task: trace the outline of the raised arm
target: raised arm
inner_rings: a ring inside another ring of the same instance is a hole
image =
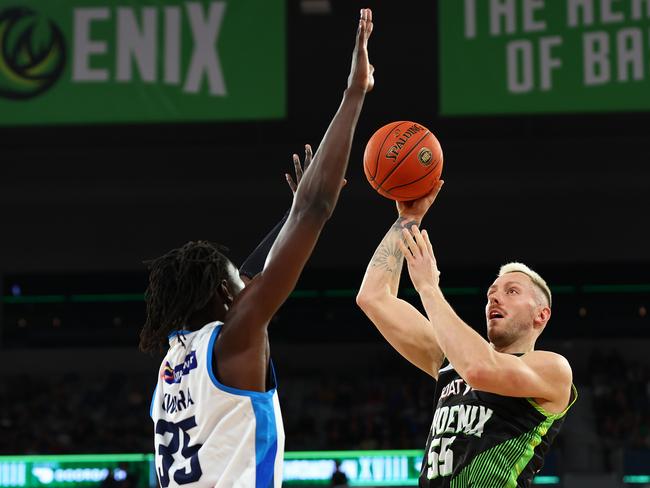
[[[290,211],[289,209],[282,218],[276,225],[264,238],[242,264],[239,269],[240,277],[245,284],[249,283],[251,279],[263,270],[267,258],[272,246],[285,223],[289,215]],[[311,162],[311,147],[306,144],[305,151],[304,170],[297,154],[293,154],[293,160],[295,176],[295,181],[289,173],[285,173],[285,179],[294,196],[295,196],[298,186],[302,178],[303,172],[308,167]]]
[[[338,199],[348,162],[354,132],[366,93],[374,86],[373,69],[368,60],[367,43],[373,28],[371,11],[363,8],[359,22],[348,85],[339,107],[323,138],[319,149],[305,172],[297,189],[289,216],[271,249],[264,268],[238,296],[228,314],[220,342],[227,342],[229,351],[245,352],[247,356],[258,357],[259,349],[267,347],[266,330],[269,321],[294,288],[301,272],[314,247],[324,225],[331,215]],[[221,360],[220,370],[226,367]],[[227,352],[230,357],[236,353]],[[260,371],[265,367],[252,369]]]
[[[521,356],[495,351],[492,346],[458,316],[446,300],[439,286],[439,272],[427,232],[413,227],[403,232],[405,239],[398,243],[407,260],[410,277],[420,296],[428,317],[432,320],[435,336],[446,356],[463,379],[473,388],[501,395],[533,398],[545,409],[553,413],[562,412],[568,405],[571,391],[572,373],[570,365],[563,356],[548,351],[531,351]]]
[[[348,83],[338,110],[328,128],[319,148],[305,172],[297,189],[291,211],[287,221],[271,249],[264,269],[241,299],[253,294],[261,294],[260,300],[255,301],[251,315],[257,315],[256,325],[260,325],[269,320],[292,291],[303,268],[312,251],[324,225],[331,215],[338,199],[348,162],[353,136],[366,93],[373,88],[372,68],[368,59],[367,43],[372,30],[372,17],[369,9],[362,9]]]
[[[429,195],[414,202],[398,203],[399,218],[391,227],[377,248],[367,268],[356,302],[374,324],[387,341],[404,357],[417,367],[437,379],[439,367],[443,360],[443,354],[436,340],[431,324],[427,318],[411,305],[397,296],[404,257],[398,243],[403,239],[402,230],[413,225],[419,225],[423,217],[435,199],[443,183],[439,181]]]

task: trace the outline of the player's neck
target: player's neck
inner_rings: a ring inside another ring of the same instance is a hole
[[[193,331],[198,330],[208,323],[219,321],[223,322],[226,310],[221,311],[211,307],[206,307],[194,313],[190,317],[187,322],[186,328]]]
[[[502,353],[511,354],[524,354],[534,350],[534,341],[532,344],[528,341],[517,341],[511,344],[500,346],[498,346],[493,343],[491,345],[495,351]]]

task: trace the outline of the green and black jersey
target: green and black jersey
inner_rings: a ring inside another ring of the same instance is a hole
[[[533,476],[543,467],[543,459],[562,424],[566,413],[577,397],[577,391],[573,385],[569,406],[560,414],[553,414],[545,411],[531,399],[504,396],[473,390],[446,360],[440,370],[435,394],[436,406],[419,479],[419,488],[506,488],[531,487]]]

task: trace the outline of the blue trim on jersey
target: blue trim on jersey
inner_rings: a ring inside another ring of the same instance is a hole
[[[168,336],[168,341],[172,341],[171,340],[179,335],[187,335],[197,331],[179,330],[175,330],[177,331],[172,331]]]
[[[153,421],[153,407],[156,395],[158,385],[156,385],[156,386],[153,393],[150,405],[150,416],[152,419]]]
[[[227,386],[223,384],[217,379],[213,369],[213,354],[214,345],[223,325],[217,325],[214,329],[211,335],[207,351],[207,355],[206,362],[209,376],[216,387],[225,392],[237,395],[251,397],[251,399],[267,400],[271,399],[276,390],[277,382],[275,379],[275,373],[271,364],[272,371],[275,384],[273,388],[265,392],[245,390]]]
[[[273,400],[265,401],[260,401],[253,398],[251,402],[253,407],[256,420],[256,439],[255,443],[256,459],[256,467],[255,488],[273,488],[275,462],[277,451],[277,432]]]
[[[261,392],[238,389],[224,385],[216,378],[213,368],[214,346],[223,324],[215,327],[211,335],[207,350],[206,362],[209,376],[216,387],[225,392],[237,395],[250,397],[256,421],[255,449],[256,453],[256,481],[255,488],[272,488],[274,484],[274,472],[277,453],[277,427],[275,417],[275,411],[273,399],[277,385],[274,369],[272,363],[270,364],[275,387],[266,392]]]

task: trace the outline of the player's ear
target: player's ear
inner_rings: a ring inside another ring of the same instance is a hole
[[[217,292],[223,304],[229,307],[231,306],[234,300],[233,295],[229,287],[229,282],[225,279],[223,279],[218,287]]]
[[[551,310],[548,306],[542,305],[537,308],[535,317],[534,322],[535,327],[543,328],[546,324],[550,318],[551,314]]]

